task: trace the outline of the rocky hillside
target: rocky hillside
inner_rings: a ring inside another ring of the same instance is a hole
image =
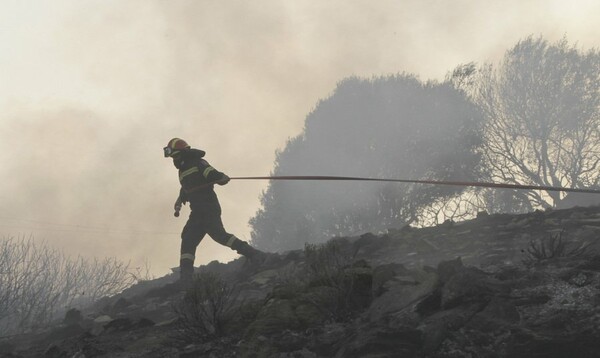
[[[197,269],[198,275],[193,287],[185,289],[174,283],[175,274],[136,285],[115,297],[105,298],[86,311],[70,310],[64,319],[43,332],[0,340],[0,356],[9,357],[300,357],[597,357],[600,347],[600,259],[596,252],[600,229],[600,207],[590,207],[512,215],[488,215],[483,213],[473,220],[419,229],[406,227],[381,235],[365,234],[358,237],[334,238],[324,245],[308,245],[302,250],[270,255],[265,262],[255,266],[241,258],[227,264],[213,262]]]

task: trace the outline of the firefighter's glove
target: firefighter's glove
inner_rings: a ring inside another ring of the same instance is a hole
[[[226,175],[224,173],[222,177],[219,181],[215,182],[219,185],[223,185],[227,184],[230,180],[230,178]]]
[[[174,206],[174,210],[175,212],[174,214],[177,218],[179,215],[179,213],[182,207],[183,203],[180,198],[178,198],[175,203]]]

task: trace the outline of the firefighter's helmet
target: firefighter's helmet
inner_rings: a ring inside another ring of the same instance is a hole
[[[189,149],[191,148],[189,144],[187,142],[182,139],[178,138],[173,138],[168,142],[167,146],[163,148],[165,157],[172,157],[178,154],[183,150]]]

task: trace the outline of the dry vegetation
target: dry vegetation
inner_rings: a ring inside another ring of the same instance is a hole
[[[204,272],[195,276],[192,286],[187,290],[183,299],[174,309],[179,318],[178,323],[178,328],[176,332],[176,339],[186,342],[192,342],[202,338],[212,338],[221,336],[225,334],[229,325],[233,319],[240,306],[237,304],[237,295],[234,287],[226,282],[217,274],[210,272]]]
[[[117,294],[135,282],[135,276],[130,273],[129,265],[112,258],[99,259],[95,258],[90,259],[79,256],[75,258],[67,256],[62,252],[52,248],[44,243],[39,243],[31,238],[4,237],[0,241],[0,334],[4,335],[37,330],[47,325],[58,316],[74,306],[80,308],[92,303],[102,297]]]
[[[585,243],[577,244],[569,242],[563,238],[564,231],[554,234],[535,240],[530,241],[528,248],[524,252],[525,256],[523,263],[528,266],[549,260],[559,258],[577,257],[589,255],[595,252],[590,246],[590,244]]]

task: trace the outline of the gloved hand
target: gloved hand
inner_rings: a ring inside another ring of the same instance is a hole
[[[230,180],[230,178],[226,175],[224,173],[222,177],[219,181],[215,182],[219,185],[223,185],[227,184]]]
[[[177,217],[179,216],[179,213],[181,209],[183,204],[180,198],[178,198],[175,203],[174,206],[174,216]]]

